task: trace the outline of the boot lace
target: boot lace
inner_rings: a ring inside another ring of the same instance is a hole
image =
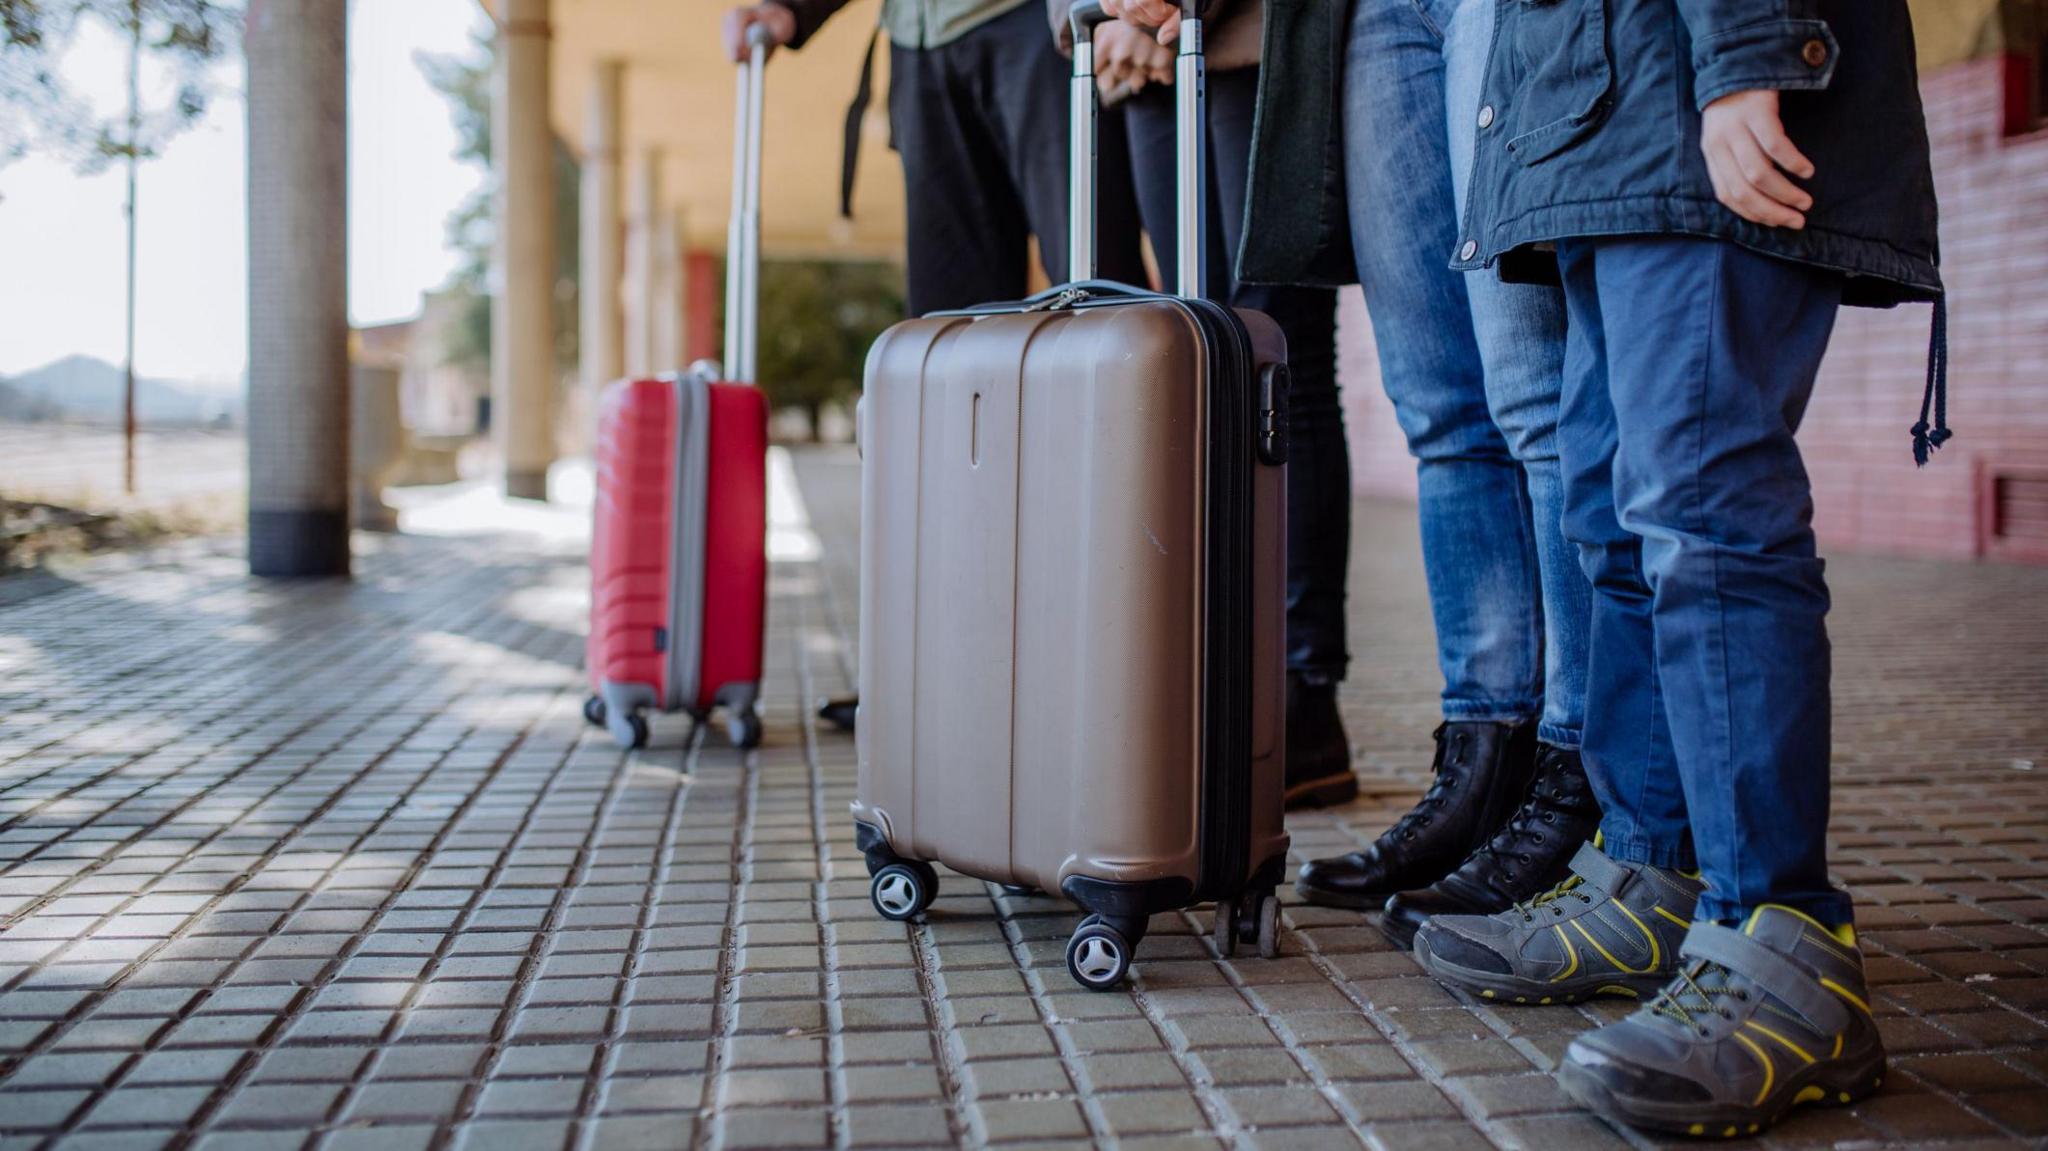
[[[1510,910],[1521,913],[1524,922],[1531,922],[1539,912],[1547,909],[1556,917],[1562,917],[1567,909],[1566,899],[1575,899],[1585,906],[1594,903],[1593,898],[1582,890],[1585,882],[1582,876],[1574,873],[1552,888],[1527,900],[1514,903]]]
[[[1432,783],[1415,806],[1401,816],[1386,832],[1384,838],[1395,840],[1408,840],[1429,825],[1437,811],[1446,804],[1457,783],[1457,774],[1443,770],[1446,761],[1462,751],[1467,736],[1462,732],[1448,732],[1448,725],[1442,725],[1434,733],[1438,747]]]
[[[1723,966],[1699,960],[1689,968],[1682,968],[1675,979],[1652,1002],[1649,1009],[1654,1014],[1668,1018],[1704,1037],[1711,1032],[1698,1021],[1711,1015],[1729,1019],[1734,1015],[1720,1003],[1722,997],[1731,996],[1747,1001],[1747,990],[1729,985],[1727,981],[1731,973]]]
[[[1474,851],[1473,860],[1489,860],[1497,864],[1507,882],[1514,885],[1518,879],[1517,863],[1525,866],[1533,861],[1533,850],[1544,846],[1548,833],[1544,830],[1573,813],[1575,797],[1565,781],[1567,777],[1564,766],[1554,759],[1549,759],[1533,784],[1530,794],[1498,832]]]

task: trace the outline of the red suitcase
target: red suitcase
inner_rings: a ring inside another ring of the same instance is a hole
[[[642,709],[686,712],[700,720],[722,707],[729,736],[738,747],[757,746],[762,731],[757,706],[761,678],[766,592],[766,464],[768,404],[753,381],[758,236],[759,122],[763,52],[757,47],[751,62],[741,70],[726,340],[732,379],[718,382],[719,366],[704,362],[679,375],[610,384],[600,399],[592,553],[591,622],[586,651],[591,690],[584,716],[627,746],[643,746],[649,733]]]

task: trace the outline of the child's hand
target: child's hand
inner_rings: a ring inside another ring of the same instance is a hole
[[[1786,172],[1803,180],[1813,177],[1815,167],[1787,138],[1779,113],[1779,93],[1768,88],[1733,93],[1709,103],[1703,114],[1701,146],[1719,202],[1749,222],[1798,230],[1806,226],[1804,212],[1812,208],[1812,197],[1786,177]]]

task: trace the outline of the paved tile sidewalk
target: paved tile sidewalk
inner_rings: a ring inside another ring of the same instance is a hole
[[[1479,1008],[1440,990],[1355,916],[1293,906],[1281,960],[1215,961],[1199,914],[1156,924],[1142,948],[1134,992],[1094,996],[1071,985],[1060,957],[1072,912],[948,874],[928,925],[909,929],[876,918],[850,834],[851,741],[807,725],[800,702],[848,686],[854,603],[851,457],[825,452],[797,460],[825,557],[775,569],[767,745],[748,761],[665,720],[650,750],[625,756],[578,718],[585,573],[573,546],[514,536],[368,539],[354,584],[256,585],[230,553],[195,546],[150,562],[110,557],[77,578],[0,582],[0,1148],[818,1147],[965,1145],[1173,1147],[1608,1147],[1625,1139],[1569,1109],[1544,1072],[1570,1033],[1611,1010]],[[1771,1136],[1770,1145],[2028,1145],[2048,1137],[2048,792],[2048,571],[1839,561],[1837,871],[1857,891],[1894,1072],[1883,1095],[1852,1110],[1805,1113]],[[1352,633],[1359,660],[1345,698],[1368,795],[1351,807],[1294,821],[1297,849],[1323,855],[1369,839],[1424,783],[1435,684],[1409,510],[1361,504]]]

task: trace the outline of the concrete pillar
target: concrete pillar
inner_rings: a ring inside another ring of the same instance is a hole
[[[246,34],[249,299],[248,410],[248,563],[258,576],[346,575],[349,570],[349,383],[346,257],[346,6],[326,0],[253,0],[248,9]]]
[[[549,0],[504,0],[500,5],[493,97],[493,144],[497,181],[494,203],[496,283],[492,315],[492,421],[508,497],[546,499],[546,469],[554,459],[553,416],[555,365],[553,312],[555,263],[553,189],[553,140],[549,122]]]
[[[659,260],[657,250],[659,223],[661,150],[649,147],[633,155],[628,177],[629,236],[626,255],[625,326],[625,364],[628,375],[645,376],[661,369],[655,359],[654,312]]]
[[[682,263],[681,238],[683,231],[679,212],[664,212],[659,215],[654,232],[655,273],[654,277],[651,338],[652,358],[657,372],[678,371],[685,366],[683,358],[683,314],[686,288]]]
[[[620,298],[623,252],[619,184],[622,65],[618,60],[599,60],[593,72],[585,138],[580,205],[581,310],[579,343],[583,381],[592,394],[624,373],[624,358]]]

